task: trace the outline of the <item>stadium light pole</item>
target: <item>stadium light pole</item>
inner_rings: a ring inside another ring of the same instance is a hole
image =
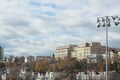
[[[101,28],[99,27],[105,27],[106,31],[106,80],[110,80],[107,78],[109,78],[108,75],[108,28],[111,27],[111,24],[115,24],[113,25],[118,26],[120,23],[119,21],[120,19],[118,16],[107,16],[103,17],[98,17],[97,20],[97,24],[98,22],[97,27]]]

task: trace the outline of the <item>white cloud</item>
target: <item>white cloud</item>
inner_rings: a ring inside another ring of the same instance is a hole
[[[22,55],[52,55],[53,52],[56,46],[59,46],[67,44],[79,44],[83,42],[100,41],[105,44],[105,29],[101,28],[99,29],[95,26],[96,24],[96,18],[101,16],[112,15],[119,15],[119,5],[120,1],[118,0],[111,1],[109,0],[104,1],[98,0],[91,0],[87,1],[79,0],[63,0],[65,1],[57,0],[19,0],[21,1],[15,0],[1,0],[0,7],[0,44],[5,47],[5,54]],[[110,43],[115,46],[115,44],[119,47],[114,41],[119,42],[120,38],[119,37],[119,28],[110,28],[110,32],[109,37],[112,42]]]

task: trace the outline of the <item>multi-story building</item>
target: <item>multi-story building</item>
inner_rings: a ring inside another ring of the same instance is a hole
[[[62,58],[62,59],[66,58],[71,57],[71,52],[73,52],[74,48],[78,46],[76,45],[69,45],[65,46],[57,47],[55,53],[55,58]]]
[[[77,55],[77,59],[80,60],[88,57],[87,56],[87,55],[94,54],[104,54],[105,52],[105,47],[100,44],[100,42],[90,42],[92,43],[87,43],[79,45],[77,48],[77,53],[76,51]]]
[[[90,43],[86,43],[76,46],[78,45],[73,45],[61,46],[56,48],[55,52],[54,56],[55,54],[55,58],[59,58],[64,59],[70,57],[76,58],[78,60],[87,59],[87,56],[93,54],[97,54],[95,55],[99,54],[102,55],[105,60],[106,56],[106,46],[103,46],[99,43],[101,42],[92,42]],[[117,56],[120,61],[120,49],[114,48],[112,48],[108,47],[108,55],[109,59],[114,61],[116,58],[116,54]],[[117,51],[117,55],[116,52],[113,51]]]
[[[89,54],[91,55],[87,55],[87,63],[89,64],[93,63],[94,64],[101,62],[103,58],[102,54]]]
[[[0,46],[0,59],[2,59],[4,54],[4,48]]]
[[[77,47],[74,47],[72,52],[71,53],[71,57],[76,58],[77,58]]]
[[[0,46],[0,62],[4,61],[3,60],[4,54],[4,48]]]
[[[73,57],[78,59],[79,60],[88,58],[87,57],[87,55],[94,54],[105,54],[105,49],[106,51],[105,46],[103,46],[99,43],[101,42],[92,42],[90,43],[86,43],[76,46],[78,45],[71,45],[65,46],[57,47],[55,53],[55,58],[62,58],[63,59],[67,57]]]
[[[118,56],[120,56],[120,48],[116,48],[117,52],[118,52]]]
[[[111,48],[110,47],[109,52],[108,58],[111,63],[116,62],[118,62],[118,53],[117,49],[113,48]]]

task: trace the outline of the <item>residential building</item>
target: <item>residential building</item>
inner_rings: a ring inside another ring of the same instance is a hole
[[[3,60],[4,54],[4,48],[0,46],[0,62],[4,61]]]
[[[36,60],[35,56],[27,56],[27,61],[25,58],[25,62],[34,62]]]
[[[72,52],[71,53],[71,57],[76,58],[77,58],[77,47],[74,47]]]
[[[117,49],[113,48],[110,48],[109,51],[109,55],[108,56],[109,60],[111,63],[116,62],[118,62],[118,53]]]
[[[73,52],[74,48],[78,46],[76,45],[69,45],[65,46],[61,46],[56,48],[55,53],[55,58],[62,58],[62,59],[66,58],[71,57],[71,52]]]
[[[99,42],[90,42],[92,43],[87,43],[81,44],[77,46],[78,45],[73,45],[61,46],[56,48],[55,52],[54,56],[55,54],[55,58],[59,58],[64,59],[69,57],[76,58],[78,60],[87,59],[87,56],[93,54],[97,54],[95,55],[99,54],[103,56],[103,59],[107,58],[106,57],[106,46],[101,45],[101,43]],[[120,49],[118,48],[112,48],[108,47],[108,54],[109,60],[115,61],[116,57],[117,56],[120,61]]]
[[[103,57],[102,54],[89,54],[91,55],[87,55],[87,62],[88,64],[92,63],[96,64],[102,61]]]
[[[118,52],[118,62],[120,65],[120,52]]]
[[[100,44],[100,42],[90,42],[92,43],[87,43],[79,45],[77,48],[77,59],[79,60],[88,58],[87,57],[87,55],[94,54],[105,54],[105,47]]]
[[[113,63],[114,62],[118,62],[120,60],[119,51],[117,48],[108,48],[108,58],[109,62]],[[105,58],[106,60],[106,51],[105,54],[102,54],[104,60]]]

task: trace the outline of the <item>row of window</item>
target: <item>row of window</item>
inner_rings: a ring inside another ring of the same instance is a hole
[[[64,50],[57,50],[56,53],[65,53],[69,51],[66,49]]]

